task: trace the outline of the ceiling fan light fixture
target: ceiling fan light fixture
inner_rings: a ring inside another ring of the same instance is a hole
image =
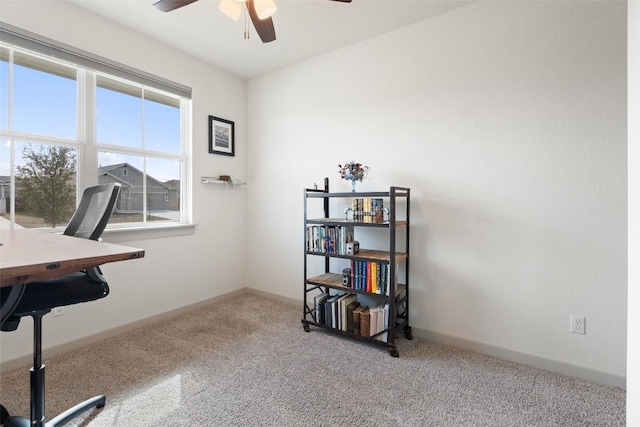
[[[272,16],[277,10],[277,6],[273,0],[254,0],[254,2],[256,13],[259,19],[262,20],[266,19]]]
[[[241,14],[243,3],[235,0],[221,0],[219,5],[219,9],[228,16],[235,20],[239,20]]]

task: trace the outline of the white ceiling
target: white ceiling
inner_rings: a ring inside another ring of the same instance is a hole
[[[243,39],[244,17],[236,22],[218,10],[219,0],[201,0],[167,13],[156,10],[152,5],[157,0],[70,0],[81,7],[110,19],[241,77],[248,79],[309,58],[415,23],[460,7],[478,0],[353,0],[351,4],[325,0],[275,0],[279,8],[273,18],[277,39],[264,45],[250,23],[250,40]]]

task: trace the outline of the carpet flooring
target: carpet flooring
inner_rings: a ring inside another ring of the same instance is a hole
[[[93,410],[68,425],[97,427],[168,426],[579,426],[625,426],[625,391],[416,338],[410,342],[400,336],[397,341],[400,357],[393,359],[385,348],[334,335],[313,327],[309,333],[304,332],[300,322],[301,308],[255,295],[245,294],[46,360],[47,378],[46,410],[49,418],[87,398],[102,393],[107,394],[107,404],[103,410]],[[0,401],[14,414],[28,414],[28,368],[0,374]],[[32,327],[28,319],[21,327]]]

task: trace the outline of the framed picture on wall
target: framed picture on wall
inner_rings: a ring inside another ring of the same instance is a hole
[[[234,122],[213,116],[209,116],[209,153],[231,156],[235,156],[235,147]]]

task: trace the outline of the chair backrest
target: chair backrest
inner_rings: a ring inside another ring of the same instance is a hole
[[[120,189],[120,184],[115,183],[98,185],[86,188],[83,193],[80,203],[64,232],[65,235],[94,240],[98,240],[105,228],[113,212]]]

